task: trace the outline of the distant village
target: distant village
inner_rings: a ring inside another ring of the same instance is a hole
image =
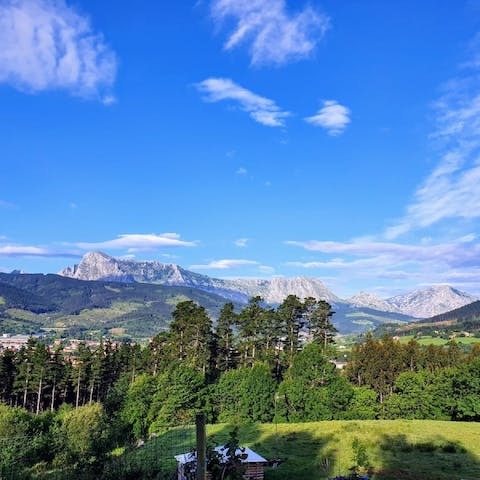
[[[0,353],[8,349],[10,350],[17,351],[26,346],[30,338],[33,338],[39,340],[44,340],[51,337],[45,333],[40,333],[29,335],[2,333],[0,336]],[[52,342],[47,344],[47,346],[52,352],[56,349],[60,347],[67,358],[74,359],[75,357],[75,353],[78,349],[81,342],[91,350],[98,348],[100,345],[100,341],[60,338],[62,339],[56,339]],[[123,342],[117,341],[111,341],[111,346],[116,347]]]

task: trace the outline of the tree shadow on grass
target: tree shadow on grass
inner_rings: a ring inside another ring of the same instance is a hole
[[[275,469],[271,466],[265,469],[265,480],[323,480],[339,475],[347,475],[355,466],[359,472],[367,473],[372,480],[450,480],[455,479],[480,480],[480,459],[469,450],[469,445],[453,441],[442,435],[429,435],[427,431],[420,435],[393,434],[385,433],[391,427],[373,422],[350,421],[346,422],[321,422],[310,424],[263,424],[247,423],[239,426],[238,437],[241,446],[247,446],[270,461],[280,458],[281,462]],[[195,445],[195,426],[187,426],[169,429],[148,442],[141,448],[133,449],[122,457],[119,470],[107,480],[138,479],[166,479],[175,478],[176,463],[174,456],[191,450]],[[228,441],[235,424],[207,425],[207,441],[214,446],[224,445]]]
[[[282,480],[293,479],[298,480],[325,479],[336,470],[336,460],[338,456],[334,439],[330,436],[323,434],[314,434],[302,428],[304,426],[297,424],[244,424],[239,427],[238,436],[241,446],[247,446],[268,460],[270,464],[265,470],[265,480]],[[228,439],[228,435],[234,427],[228,424],[215,437],[217,444],[221,444]]]
[[[458,441],[453,441],[438,435],[417,441],[413,441],[403,434],[389,435],[381,435],[377,450],[377,466],[371,465],[375,474],[371,477],[383,480],[398,479],[419,480],[449,480],[453,479],[476,480],[480,478],[480,460]]]
[[[450,480],[454,479],[473,480],[480,480],[480,459],[468,449],[468,445],[448,438],[442,435],[429,435],[427,430],[422,435],[389,434],[379,431],[374,423],[365,424],[359,420],[349,422],[321,422],[313,424],[243,425],[238,432],[241,445],[248,446],[268,460],[279,458],[281,462],[277,468],[270,467],[265,470],[265,480],[322,480],[340,475],[346,475],[354,471],[367,475],[373,480]],[[227,438],[232,426],[223,426],[218,436],[218,440]]]

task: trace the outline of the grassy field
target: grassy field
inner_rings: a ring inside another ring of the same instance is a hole
[[[436,337],[428,336],[421,336],[416,338],[417,341],[420,345],[427,346],[431,344],[435,345],[440,346],[446,345],[449,341],[449,339],[444,339]],[[456,337],[455,339],[457,343],[462,344],[471,345],[475,343],[480,343],[480,338],[472,337]],[[400,337],[400,343],[406,343],[415,337],[412,335],[409,335]]]
[[[397,420],[399,421],[337,421],[299,424],[253,424],[242,426],[239,432],[240,444],[250,447],[268,459],[280,458],[282,462],[278,468],[267,468],[265,480],[321,480],[340,474],[347,474],[350,468],[361,463],[364,471],[369,471],[371,479],[386,480],[398,479],[421,480],[449,480],[453,479],[480,480],[480,424],[454,422]],[[145,467],[151,459],[160,457],[171,470],[175,468],[173,455],[189,451],[194,444],[194,431],[191,427],[187,429],[175,429],[149,442],[141,449],[131,454],[129,461]],[[225,444],[232,427],[227,425],[212,425],[207,428],[208,437],[217,445]]]

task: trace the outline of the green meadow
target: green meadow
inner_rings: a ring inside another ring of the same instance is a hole
[[[454,479],[475,480],[480,479],[480,423],[472,423],[411,420],[396,420],[392,421],[331,421],[295,424],[250,424],[241,426],[239,430],[240,444],[251,448],[269,460],[277,458],[282,462],[277,468],[267,468],[265,476],[266,480],[321,480],[341,474],[345,475],[354,469],[369,474],[371,479],[391,480],[395,479],[448,480]],[[150,459],[160,458],[167,470],[174,471],[175,465],[174,455],[187,452],[194,444],[194,427],[171,430],[146,444],[143,448],[126,455],[129,459],[129,464],[146,467]],[[220,445],[226,442],[233,427],[229,424],[208,425],[207,432],[211,444]]]
[[[415,338],[415,339],[420,345],[427,346],[431,344],[438,346],[444,346],[451,340],[438,337],[428,336],[423,336],[415,337],[412,335],[408,335],[406,336],[401,336],[399,339],[400,342],[404,344]],[[455,340],[458,344],[472,345],[476,343],[480,343],[480,338],[474,337],[456,337]]]

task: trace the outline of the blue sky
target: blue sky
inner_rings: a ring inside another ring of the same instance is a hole
[[[0,0],[0,270],[19,268],[31,272],[55,272],[93,248],[118,256],[171,262],[217,277],[317,276],[341,296],[365,290],[387,296],[425,285],[446,283],[480,295],[480,163],[478,159],[480,135],[480,1],[395,1],[212,0],[172,2],[127,2],[97,1]]]

